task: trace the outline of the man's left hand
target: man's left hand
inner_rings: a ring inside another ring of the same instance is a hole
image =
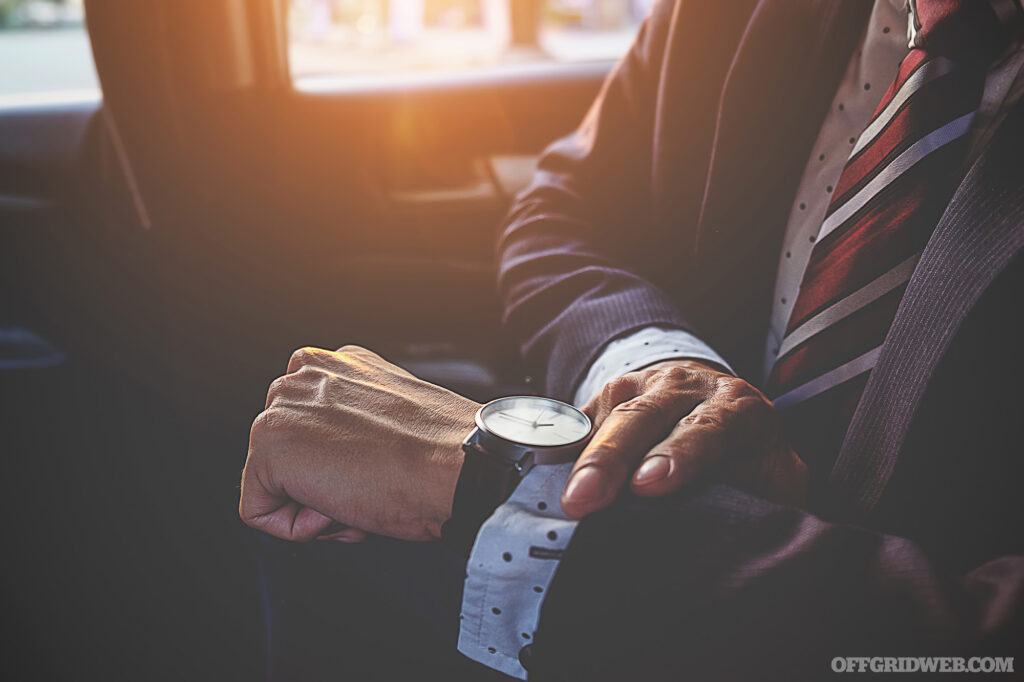
[[[608,506],[627,485],[639,496],[658,497],[680,490],[699,477],[719,479],[778,503],[798,504],[804,499],[808,478],[807,467],[784,437],[774,407],[758,390],[746,382],[700,362],[685,360],[668,360],[614,379],[583,409],[596,425],[596,433],[577,461],[562,497],[562,510],[576,519]]]
[[[452,501],[463,458],[461,442],[473,427],[477,403],[416,378],[365,349],[349,345],[336,352],[310,348],[301,349],[292,356],[286,375],[272,382],[265,411],[257,417],[252,427],[248,456],[243,473],[239,515],[248,525],[283,539],[301,541],[322,538],[358,541],[368,532],[408,540],[429,540],[439,538],[441,524],[451,516]]]

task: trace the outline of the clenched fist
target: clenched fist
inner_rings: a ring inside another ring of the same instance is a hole
[[[336,352],[309,348],[297,351],[290,360],[286,375],[272,382],[264,409],[252,426],[248,455],[242,478],[240,516],[248,525],[283,539],[303,541],[324,537],[358,542],[367,532],[408,540],[427,540],[439,538],[441,524],[450,517],[453,496],[463,459],[460,443],[473,427],[478,404],[442,388],[420,380],[365,349],[349,345]]]

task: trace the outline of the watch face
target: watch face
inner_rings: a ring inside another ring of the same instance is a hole
[[[525,445],[543,447],[557,447],[569,445],[585,439],[590,433],[591,423],[588,417],[576,408],[562,402],[546,398],[525,396],[502,398],[485,405],[479,412],[478,425],[490,433],[506,440]]]

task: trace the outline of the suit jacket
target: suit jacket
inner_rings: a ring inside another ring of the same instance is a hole
[[[921,258],[824,490],[815,496],[830,503],[814,513],[778,507],[726,486],[693,490],[661,500],[627,499],[581,522],[546,598],[531,657],[531,679],[817,679],[828,674],[831,657],[869,655],[1015,656],[1024,653],[1024,514],[1021,401],[1020,252],[1024,240],[1024,108],[1016,106],[962,182]],[[518,199],[500,241],[500,282],[507,324],[521,341],[525,357],[551,394],[567,398],[592,360],[612,337],[653,324],[682,327],[710,341],[743,377],[758,377],[777,259],[790,203],[829,102],[865,25],[872,3],[859,0],[732,0],[726,3],[680,0],[658,3],[630,52],[614,70],[579,129],[544,152],[534,183]]]

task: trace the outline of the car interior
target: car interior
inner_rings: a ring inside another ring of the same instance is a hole
[[[543,146],[574,128],[595,96],[614,59],[508,65],[404,78],[384,75],[299,86],[289,70],[288,0],[85,0],[86,20],[103,98],[0,107],[0,381],[3,387],[4,519],[8,521],[2,570],[5,655],[0,658],[0,679],[211,679],[211,670],[253,679],[263,675],[259,579],[237,511],[239,478],[252,419],[263,409],[267,389],[297,347],[363,345],[422,377],[479,401],[532,391],[513,344],[503,335],[496,292],[494,254],[498,228],[513,196],[525,186]]]

